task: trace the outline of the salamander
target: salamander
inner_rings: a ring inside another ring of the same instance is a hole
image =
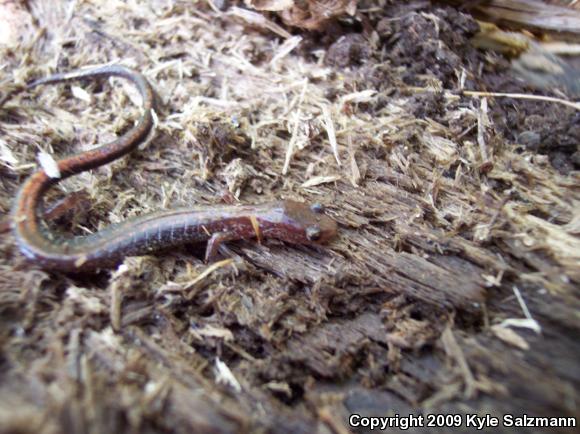
[[[51,177],[43,170],[36,171],[24,183],[17,194],[11,214],[13,231],[16,242],[24,256],[44,269],[68,272],[82,272],[111,267],[122,261],[124,257],[140,255],[163,248],[191,242],[207,242],[205,260],[210,261],[215,257],[221,243],[232,240],[256,238],[272,238],[295,244],[324,244],[337,235],[337,223],[324,214],[322,206],[287,200],[254,205],[221,205],[159,211],[129,219],[87,236],[66,237],[49,229],[43,218],[44,196],[48,189],[64,179],[84,171],[99,167],[125,155],[143,143],[154,130],[154,114],[157,98],[152,86],[141,73],[120,65],[109,65],[70,73],[57,74],[34,81],[23,87],[9,93],[0,100],[0,108],[13,94],[42,85],[78,80],[117,76],[130,81],[136,86],[142,97],[142,115],[134,126],[117,139],[88,151],[64,158],[56,162],[61,177]]]

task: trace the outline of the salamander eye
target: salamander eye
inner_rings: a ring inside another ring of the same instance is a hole
[[[309,208],[315,213],[320,214],[324,213],[325,210],[324,205],[323,205],[319,203],[315,203]]]
[[[306,236],[309,241],[318,241],[321,237],[321,229],[317,226],[309,226],[306,230]]]

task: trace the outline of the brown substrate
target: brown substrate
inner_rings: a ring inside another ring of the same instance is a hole
[[[208,432],[345,433],[349,413],[381,415],[421,413],[563,416],[578,415],[579,389],[580,180],[578,174],[579,111],[554,103],[505,98],[478,98],[462,95],[462,90],[539,94],[512,76],[507,59],[478,51],[468,42],[478,27],[472,18],[454,9],[404,2],[382,8],[360,3],[357,16],[338,19],[315,31],[285,28],[300,40],[279,36],[284,24],[272,13],[260,25],[195,2],[85,2],[29,2],[34,19],[19,45],[1,50],[0,91],[31,78],[117,60],[146,74],[164,100],[156,135],[146,147],[115,163],[66,181],[49,195],[54,199],[82,189],[92,199],[90,212],[52,223],[61,230],[81,235],[134,215],[162,208],[221,202],[228,191],[245,204],[285,197],[324,204],[340,226],[340,237],[326,248],[299,247],[278,243],[232,242],[225,253],[233,259],[204,274],[203,246],[188,246],[126,261],[120,270],[75,276],[43,271],[24,261],[8,233],[0,242],[0,431],[17,433],[96,432]],[[125,131],[138,115],[134,90],[122,80],[45,87],[11,100],[0,113],[0,210],[7,215],[19,185],[32,170],[39,148],[60,157],[102,143]]]

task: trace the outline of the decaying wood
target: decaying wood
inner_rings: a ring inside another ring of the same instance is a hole
[[[164,103],[154,140],[120,162],[69,179],[49,194],[52,203],[76,190],[91,200],[89,212],[59,215],[53,227],[78,235],[158,208],[222,202],[225,196],[244,204],[286,198],[322,203],[341,228],[338,240],[319,248],[250,241],[228,243],[221,262],[203,264],[203,246],[194,245],[125,260],[121,268],[92,275],[45,273],[23,259],[9,232],[0,237],[0,431],[30,433],[84,432],[347,433],[349,414],[485,413],[567,417],[578,414],[580,382],[579,359],[580,202],[578,106],[554,103],[565,96],[544,91],[537,100],[509,97],[535,94],[508,74],[508,61],[496,54],[478,52],[470,42],[479,25],[468,15],[424,2],[387,2],[328,22],[314,33],[302,33],[268,16],[221,10],[228,5],[166,2],[63,2],[58,9],[41,0],[31,3],[32,33],[22,32],[20,43],[1,48],[0,93],[31,78],[105,62],[120,62],[140,69],[154,83]],[[12,100],[0,112],[0,211],[7,216],[17,187],[34,168],[39,149],[61,156],[111,140],[130,126],[138,114],[131,87],[119,80],[41,88]],[[267,10],[289,2],[251,2]]]
[[[469,5],[470,2],[449,1],[448,3],[463,3],[482,18],[514,28],[548,33],[557,38],[563,38],[580,41],[580,10],[570,7],[562,2],[558,4],[551,4],[542,0],[487,0],[482,2],[474,2],[474,5]]]

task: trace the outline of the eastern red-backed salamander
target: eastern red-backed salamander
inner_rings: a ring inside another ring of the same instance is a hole
[[[229,205],[200,207],[188,209],[164,210],[130,219],[87,236],[67,238],[49,230],[43,219],[43,198],[48,189],[63,179],[108,163],[126,154],[145,141],[154,128],[153,112],[156,104],[156,95],[150,84],[142,74],[122,66],[112,65],[65,74],[58,74],[34,81],[23,88],[10,93],[0,101],[0,107],[13,94],[36,86],[90,78],[117,76],[128,80],[135,84],[143,99],[143,114],[135,126],[116,140],[89,151],[62,159],[57,162],[61,177],[52,179],[43,170],[39,170],[28,178],[17,195],[12,213],[12,224],[16,241],[22,253],[29,259],[43,268],[68,272],[80,272],[110,267],[121,262],[124,257],[143,254],[161,248],[192,242],[208,241],[205,259],[210,260],[215,256],[220,245],[223,241],[254,238],[273,238],[296,244],[322,244],[333,238],[337,232],[337,222],[324,215],[321,207],[288,200],[256,205],[235,206]]]

